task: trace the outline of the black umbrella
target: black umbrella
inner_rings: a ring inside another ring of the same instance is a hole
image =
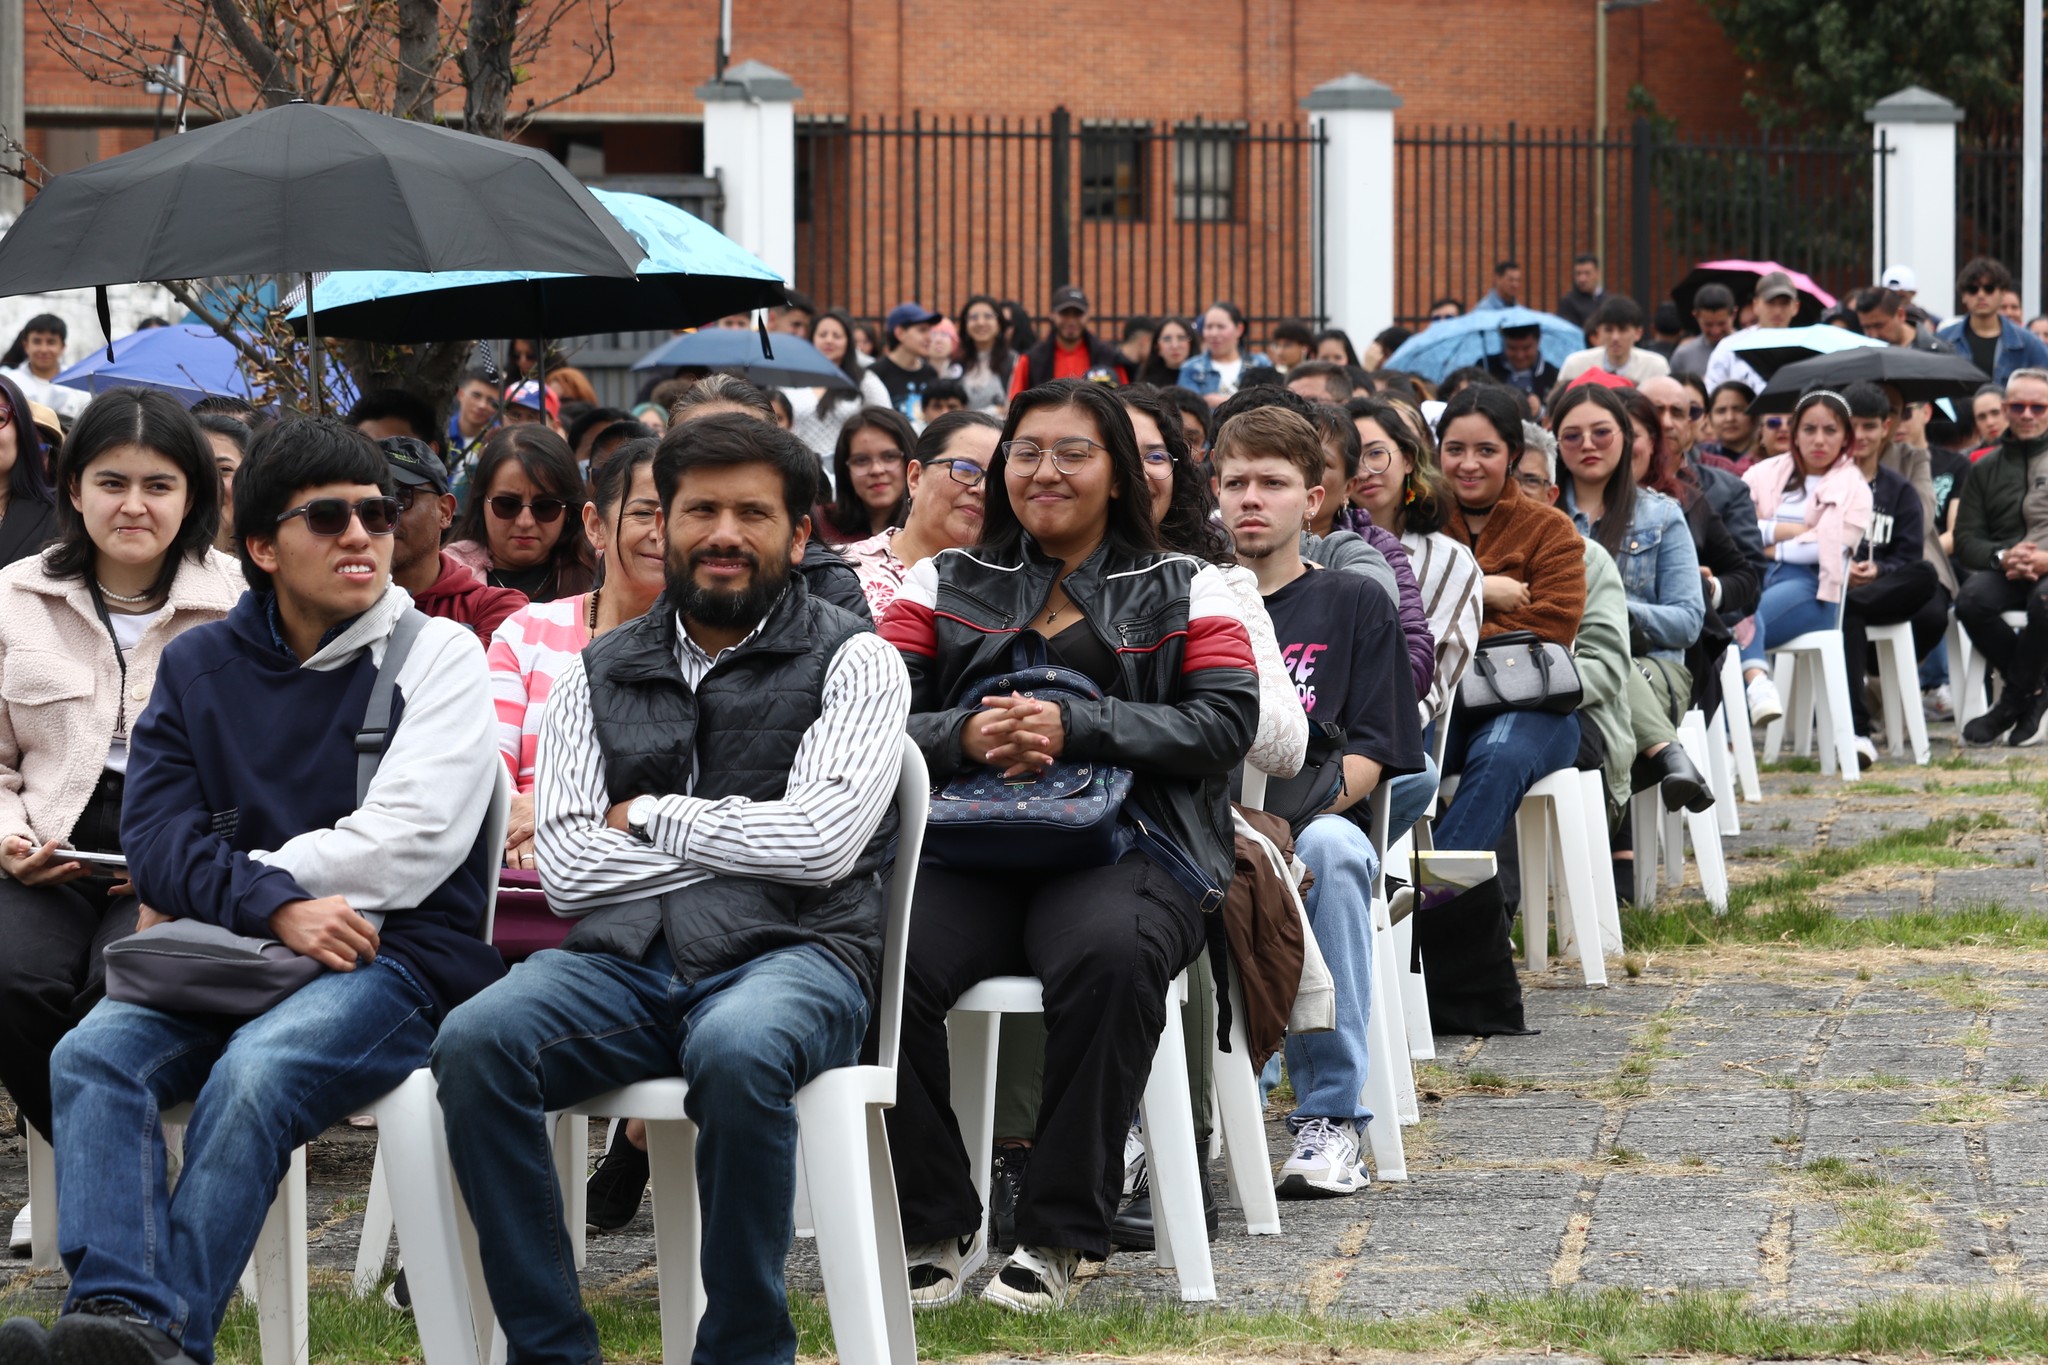
[[[1791,412],[1802,394],[1813,387],[1839,390],[1848,384],[1865,381],[1894,386],[1908,403],[1930,402],[1939,399],[1966,400],[1991,379],[1962,355],[1886,346],[1856,348],[1790,364],[1777,371],[1750,406],[1752,413]]]

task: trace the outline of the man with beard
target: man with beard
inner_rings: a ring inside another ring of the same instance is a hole
[[[1098,337],[1088,328],[1089,302],[1084,291],[1073,285],[1062,285],[1050,296],[1054,331],[1021,354],[1013,371],[1009,394],[1012,399],[1025,390],[1058,379],[1077,378],[1119,386],[1127,381],[1126,362],[1116,346]]]
[[[433,1058],[457,1179],[478,1226],[486,1282],[516,1361],[597,1361],[597,1329],[583,1306],[545,1136],[546,1114],[639,1079],[679,1075],[689,1083],[687,1111],[700,1130],[696,1148],[707,1306],[696,1337],[699,1360],[792,1361],[796,1348],[782,1272],[792,1238],[796,1092],[822,1070],[855,1062],[879,979],[884,915],[881,869],[895,826],[891,808],[910,696],[904,664],[862,619],[811,596],[794,570],[806,543],[815,458],[798,438],[736,412],[697,419],[664,437],[653,468],[667,523],[667,588],[650,613],[601,637],[557,679],[537,752],[535,852],[544,888],[556,913],[580,919],[560,950],[539,953],[444,1024]]]

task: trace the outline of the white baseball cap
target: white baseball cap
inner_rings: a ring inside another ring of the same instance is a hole
[[[1903,264],[1899,264],[1886,269],[1880,281],[1883,288],[1910,292],[1917,291],[1917,276],[1911,267]]]

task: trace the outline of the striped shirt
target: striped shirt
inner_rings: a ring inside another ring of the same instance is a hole
[[[897,652],[878,636],[866,632],[846,639],[827,667],[820,715],[799,743],[783,799],[757,802],[738,795],[708,800],[685,793],[660,793],[647,842],[605,823],[615,798],[608,789],[591,709],[588,677],[581,656],[571,658],[556,677],[539,738],[535,846],[542,885],[555,912],[574,917],[606,904],[672,891],[721,875],[767,879],[797,885],[827,885],[847,875],[893,801],[910,698],[909,677]],[[693,690],[729,649],[711,657],[679,628],[677,656],[685,680]]]
[[[487,651],[500,750],[514,778],[516,791],[522,795],[533,791],[536,753],[542,719],[554,681],[590,642],[586,594],[552,602],[531,604],[506,619],[492,636]]]
[[[1409,531],[1400,538],[1409,555],[1436,646],[1436,669],[1427,694],[1421,699],[1424,725],[1447,715],[1481,632],[1483,575],[1471,551],[1443,533],[1417,534]]]

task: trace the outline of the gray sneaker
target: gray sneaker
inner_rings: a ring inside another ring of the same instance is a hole
[[[1053,1311],[1069,1306],[1077,1295],[1076,1276],[1080,1262],[1080,1252],[1066,1248],[1037,1248],[1020,1246],[982,1292],[985,1300],[1016,1312],[1025,1313]]]

